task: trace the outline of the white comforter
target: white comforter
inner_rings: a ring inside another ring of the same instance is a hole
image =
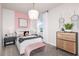
[[[19,38],[18,36],[16,43],[18,49],[20,53],[20,54],[24,54],[25,52],[26,45],[27,47],[30,43],[31,44],[38,42],[42,42],[44,41],[40,38],[38,38],[27,40],[26,40],[20,43],[19,44],[19,40],[18,42]]]

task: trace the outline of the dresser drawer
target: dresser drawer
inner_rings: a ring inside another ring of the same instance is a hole
[[[63,48],[63,40],[59,39],[57,39],[56,44],[57,47],[61,49]]]
[[[69,52],[76,54],[76,43],[74,42],[67,41],[63,41],[63,49]]]
[[[76,34],[74,33],[63,33],[59,32],[58,34],[57,32],[57,38],[66,40],[75,41],[77,40],[75,40],[76,38]]]

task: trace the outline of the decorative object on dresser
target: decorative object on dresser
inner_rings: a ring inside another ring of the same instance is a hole
[[[11,45],[11,44],[15,44],[16,37],[5,37],[4,40],[4,46]]]
[[[72,32],[73,24],[74,23],[67,23],[65,24],[64,25],[65,31],[68,32]]]
[[[73,23],[67,23],[65,24],[64,25],[65,31],[70,32],[71,32],[73,27]]]
[[[78,39],[77,35],[78,36],[77,32],[57,32],[56,35],[56,47],[68,52],[73,53],[71,54],[77,55],[78,53],[78,42],[77,37]]]

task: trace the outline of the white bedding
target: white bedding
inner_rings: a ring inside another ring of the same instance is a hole
[[[26,40],[21,43],[19,43],[18,39],[19,41],[19,37],[18,36],[16,43],[18,49],[20,53],[20,54],[24,54],[25,52],[26,45],[27,47],[30,43],[31,44],[38,42],[42,42],[44,41],[40,38],[38,38],[27,40]]]

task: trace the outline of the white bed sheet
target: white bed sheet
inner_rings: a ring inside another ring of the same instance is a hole
[[[44,41],[40,38],[38,38],[27,40],[26,40],[21,43],[19,43],[18,39],[19,41],[19,37],[18,36],[16,43],[18,49],[20,53],[20,54],[24,54],[25,53],[25,49],[28,45],[39,42],[43,42]]]

